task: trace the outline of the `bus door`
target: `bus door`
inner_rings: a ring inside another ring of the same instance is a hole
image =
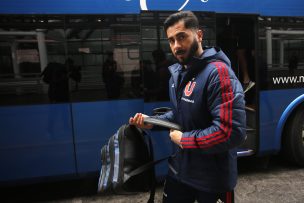
[[[256,31],[257,23],[257,16],[222,14],[217,14],[216,21],[216,35],[217,45],[221,48],[231,61],[231,65],[236,75],[242,84],[245,95],[246,108],[247,138],[244,144],[240,148],[238,154],[240,156],[246,156],[251,155],[257,150],[257,126],[256,124],[257,116],[256,112],[258,107],[257,102],[257,83],[258,83],[256,75],[257,70],[256,67],[256,41],[257,35]]]

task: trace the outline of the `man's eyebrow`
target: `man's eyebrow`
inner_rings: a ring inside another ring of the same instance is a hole
[[[182,31],[172,36],[168,37],[168,39],[171,39],[175,37],[175,36],[178,37],[182,35],[188,34],[186,32]]]
[[[176,34],[176,36],[178,36],[182,35],[187,34],[186,32],[182,31]]]

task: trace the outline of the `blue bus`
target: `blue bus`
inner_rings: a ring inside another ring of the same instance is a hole
[[[137,112],[143,112],[151,116],[153,109],[160,107],[169,107],[167,82],[169,77],[167,67],[176,61],[170,51],[163,28],[163,22],[168,15],[179,10],[193,10],[199,19],[204,33],[203,46],[220,46],[230,58],[235,72],[242,82],[249,79],[254,85],[246,94],[247,130],[247,140],[239,149],[238,156],[262,156],[276,154],[283,150],[289,160],[304,167],[304,2],[297,0],[256,1],[250,0],[113,0],[73,0],[30,0],[26,1],[10,0],[1,0],[0,5],[0,178],[0,184],[32,180],[42,181],[56,177],[81,177],[85,175],[96,175],[101,166],[100,149],[122,124],[127,123],[130,116]],[[168,132],[161,129],[151,131],[156,159],[170,154],[172,144],[168,137]],[[166,163],[157,166],[158,178],[167,173]]]

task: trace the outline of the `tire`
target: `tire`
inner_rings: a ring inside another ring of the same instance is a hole
[[[283,152],[288,161],[289,161],[296,165],[304,167],[304,104],[301,104],[291,116],[288,120],[284,129],[283,146]]]

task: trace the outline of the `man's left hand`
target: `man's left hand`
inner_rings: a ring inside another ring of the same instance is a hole
[[[178,145],[182,148],[181,142],[182,134],[183,134],[182,132],[177,130],[172,130],[171,128],[170,133],[169,135],[171,139],[174,143]]]

